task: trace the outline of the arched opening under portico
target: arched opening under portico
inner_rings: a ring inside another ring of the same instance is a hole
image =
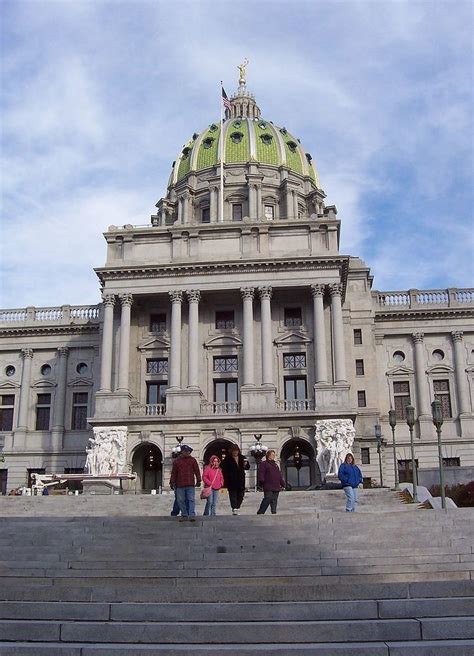
[[[292,439],[284,444],[281,451],[281,469],[285,480],[292,490],[302,490],[321,485],[321,478],[313,447],[306,441],[299,439]]]
[[[151,443],[144,443],[137,448],[132,457],[132,464],[133,470],[137,475],[137,488],[144,492],[150,491],[154,489],[158,490],[162,486],[163,468],[163,459],[161,450],[155,445]]]
[[[235,446],[235,443],[229,440],[225,439],[215,439],[207,445],[204,451],[203,462],[205,465],[209,463],[211,456],[216,455],[222,460],[227,456],[230,447]]]

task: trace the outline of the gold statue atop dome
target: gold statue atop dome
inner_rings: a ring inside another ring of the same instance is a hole
[[[237,66],[239,70],[239,86],[245,86],[246,82],[246,68],[249,63],[249,59],[245,58],[243,63]]]

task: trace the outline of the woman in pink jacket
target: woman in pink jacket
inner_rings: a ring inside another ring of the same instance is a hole
[[[220,466],[221,460],[215,455],[211,456],[209,464],[204,467],[203,472],[203,479],[204,487],[210,488],[211,492],[207,500],[204,512],[204,516],[212,515],[216,515],[216,509],[219,490],[223,487],[224,483],[223,474]]]

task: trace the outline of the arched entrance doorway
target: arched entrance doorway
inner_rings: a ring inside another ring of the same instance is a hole
[[[157,489],[162,486],[162,453],[158,447],[150,443],[146,443],[138,447],[133,456],[132,461],[133,470],[137,475],[137,488],[143,491],[149,491],[153,489]]]
[[[290,485],[292,490],[300,490],[315,486],[321,485],[319,469],[316,462],[314,450],[310,444],[304,440],[294,439],[287,442],[283,447],[281,453],[281,468],[286,482]]]
[[[203,461],[204,464],[208,464],[210,459],[212,455],[217,455],[222,461],[227,454],[230,447],[235,445],[234,443],[228,440],[224,439],[217,439],[209,443],[204,452]]]

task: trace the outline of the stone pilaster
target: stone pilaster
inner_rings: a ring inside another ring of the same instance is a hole
[[[428,383],[425,372],[426,368],[426,364],[424,352],[424,333],[420,332],[412,334],[412,339],[414,346],[414,361],[415,369],[416,395],[418,407],[418,417],[424,419],[429,418],[431,414],[430,408]]]
[[[131,294],[120,294],[121,308],[120,343],[119,360],[118,392],[129,392],[129,373],[130,351],[130,338],[131,316],[131,309],[133,298]]]
[[[182,291],[173,291],[169,293],[172,305],[171,318],[170,368],[169,387],[172,389],[181,389],[181,331],[182,323],[181,316],[183,293]]]
[[[261,302],[261,341],[262,363],[262,386],[274,386],[272,366],[273,358],[272,330],[271,321],[271,304],[272,288],[268,286],[258,288]]]
[[[20,354],[23,360],[23,365],[21,381],[17,426],[18,430],[24,431],[28,431],[28,417],[30,394],[31,374],[33,354],[33,349],[29,348],[25,348],[21,350]]]
[[[188,290],[187,294],[189,305],[189,320],[188,343],[188,388],[198,388],[198,366],[199,346],[198,342],[199,324],[199,312],[200,290]]]
[[[243,366],[243,385],[254,385],[254,375],[255,363],[254,358],[255,354],[254,350],[253,327],[253,308],[254,288],[241,288],[241,293],[243,301],[243,357],[244,361]]]
[[[57,349],[57,358],[58,362],[57,371],[57,385],[55,399],[54,414],[52,432],[52,438],[53,444],[57,444],[61,447],[63,438],[65,425],[65,407],[67,384],[67,366],[69,349],[65,347],[61,347]]]
[[[465,362],[463,344],[463,331],[453,331],[451,335],[453,343],[454,354],[455,376],[456,383],[459,414],[466,415],[470,413],[469,395],[467,379],[465,372],[466,367]]]
[[[328,383],[326,351],[326,336],[324,316],[324,300],[325,284],[316,284],[311,286],[311,290],[313,298],[313,337],[315,365],[315,379],[316,383]]]
[[[343,329],[342,308],[341,300],[342,292],[342,284],[337,283],[329,285],[329,291],[331,298],[331,323],[333,339],[334,351],[335,382],[347,382],[345,359],[344,333]]]
[[[101,298],[103,299],[104,313],[101,352],[101,365],[100,388],[100,392],[112,392],[112,362],[113,340],[113,325],[114,313],[115,295],[106,294]]]

